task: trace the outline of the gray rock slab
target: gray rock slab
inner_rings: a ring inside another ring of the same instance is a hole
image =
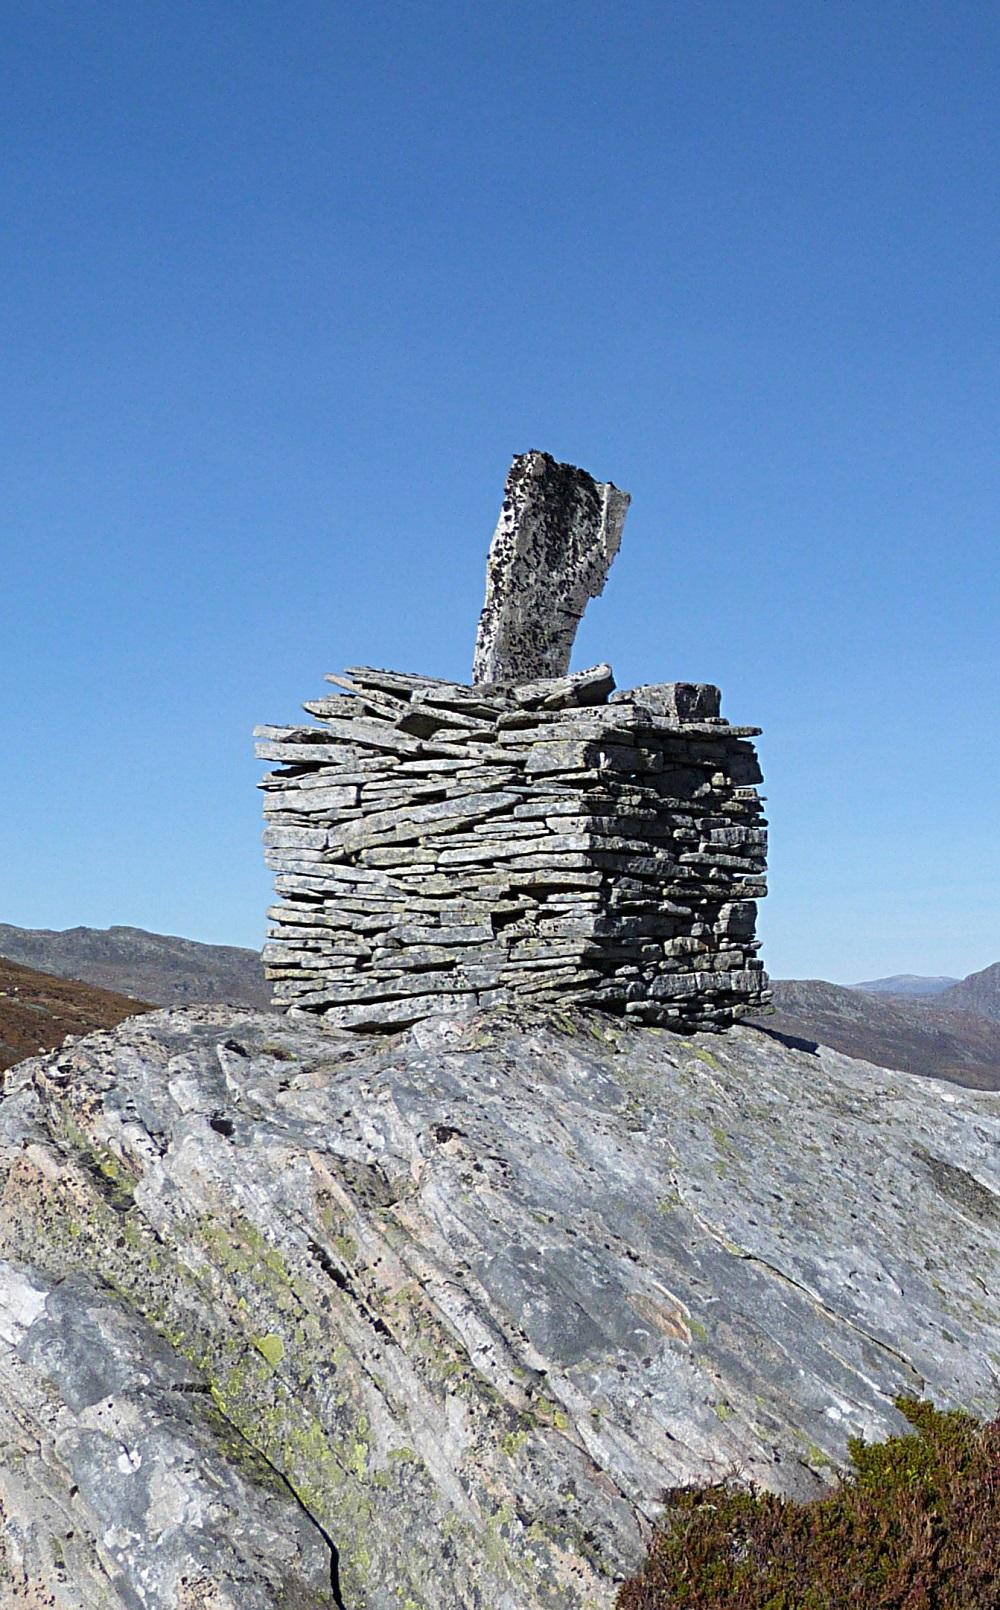
[[[601,592],[620,541],[630,497],[609,483],[598,483],[584,471],[535,451],[516,456],[508,474],[500,518],[488,553],[485,603],[479,623],[472,676],[475,684],[526,683],[538,678],[562,677],[568,671],[575,634],[588,600]]]
[[[711,684],[678,683],[643,685],[611,694],[611,703],[634,704],[676,722],[700,721],[720,717],[721,694],[719,688]]]
[[[411,697],[413,707],[454,711],[464,718],[471,714],[487,722],[493,722],[509,705],[511,697],[509,690],[487,686],[478,688],[464,684],[439,684],[415,689]]]
[[[478,821],[484,821],[509,811],[524,799],[524,794],[494,790],[468,794],[456,790],[444,800],[372,812],[336,831],[336,842],[347,849],[360,849],[370,845],[412,842],[429,834],[451,832]]]
[[[74,1273],[58,1281],[28,1263],[0,1260],[0,1515],[0,1587],[4,1605],[51,1606],[58,1610],[170,1610],[209,1604],[216,1610],[269,1610],[281,1603],[304,1610],[335,1606],[329,1544],[277,1473],[214,1407],[210,1391],[194,1366],[92,1276]],[[33,1155],[37,1166],[53,1168],[54,1156],[39,1145]]]
[[[495,741],[504,748],[527,747],[539,741],[555,742],[559,741],[633,743],[640,726],[630,715],[628,706],[616,707],[615,719],[610,719],[603,710],[582,712],[570,711],[539,712],[532,715],[530,727],[522,725],[528,718],[520,714],[500,718]]]
[[[510,690],[514,704],[526,712],[534,710],[548,711],[581,706],[598,706],[606,703],[615,686],[612,669],[606,662],[580,672],[555,678],[550,677],[516,685]]]
[[[22,1504],[22,1535],[77,1528],[80,1581],[102,1550],[118,1571],[107,1605],[184,1602],[138,1596],[153,1527],[146,1497],[130,1508],[154,1461],[126,1470],[152,1409],[98,1411],[152,1394],[201,1470],[217,1441],[195,1412],[212,1403],[233,1451],[251,1445],[339,1550],[343,1603],[355,1609],[611,1610],[618,1580],[637,1566],[665,1487],[735,1474],[799,1498],[820,1492],[846,1464],[848,1438],[903,1432],[892,1398],[903,1391],[987,1416],[997,1413],[1000,1345],[1000,1098],[872,1067],[824,1049],[813,1056],[749,1027],[690,1037],[609,1020],[597,1012],[509,1010],[454,1016],[458,996],[441,997],[444,1015],[366,1042],[285,1019],[214,1009],[158,1012],[11,1070],[0,1103],[0,1257],[31,1268],[27,1288],[0,1288],[0,1330],[36,1338],[0,1394],[37,1437],[72,1430]],[[219,1472],[212,1536],[219,1560],[274,1558],[290,1576],[308,1557],[293,1515],[251,1549],[247,1519],[262,1513]],[[201,1486],[194,1480],[189,1532],[167,1550],[196,1547]],[[82,1449],[77,1429],[90,1414],[108,1457]],[[57,1281],[70,1285],[62,1320],[47,1308]],[[100,1323],[73,1284],[99,1290]],[[85,1505],[69,1496],[83,1469],[90,1486]],[[627,1002],[631,983],[593,982]],[[41,1375],[54,1426],[43,1424]]]
[[[405,673],[364,666],[348,666],[345,673],[348,683],[331,675],[327,679],[338,684],[384,692],[404,698],[410,697],[415,689],[426,687],[450,687],[446,681],[415,673]]]
[[[291,813],[299,815],[332,814],[337,818],[358,806],[361,790],[356,786],[335,784],[331,786],[277,790],[272,790],[267,793],[264,804],[265,815],[276,815]]]
[[[290,767],[305,764],[343,763],[346,769],[354,758],[346,748],[334,743],[306,741],[301,742],[280,739],[256,742],[255,754],[258,759],[282,764]]]
[[[302,707],[308,714],[324,719],[355,719],[359,717],[370,717],[395,723],[407,714],[410,702],[383,695],[377,696],[365,693],[359,693],[352,697],[341,695],[327,696],[304,702]],[[328,675],[325,680],[333,680]]]

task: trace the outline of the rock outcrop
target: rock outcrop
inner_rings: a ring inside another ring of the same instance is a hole
[[[111,1293],[100,1277],[71,1274],[55,1279],[31,1265],[0,1260],[0,1601],[3,1605],[101,1610],[138,1606],[154,1610],[271,1610],[314,1610],[333,1603],[330,1548],[279,1475],[213,1407],[198,1369]]]
[[[735,1473],[798,1497],[817,1492],[845,1462],[847,1438],[903,1431],[891,1401],[900,1391],[993,1415],[1000,1372],[1000,1099],[789,1046],[756,1028],[682,1036],[593,1012],[508,1009],[427,1019],[404,1033],[364,1039],[261,1014],[192,1009],[154,1013],[13,1069],[0,1099],[0,1486],[2,1602],[70,1610],[341,1606],[361,1610],[611,1610],[617,1580],[637,1567],[666,1487]]]
[[[937,997],[937,1004],[947,1009],[970,1012],[1000,1023],[1000,962],[997,962],[955,983]]]
[[[707,685],[671,684],[615,692],[610,666],[602,665],[576,675],[511,686],[464,686],[360,666],[330,680],[346,691],[305,705],[316,726],[257,729],[259,756],[282,767],[265,778],[266,854],[278,895],[264,958],[276,1005],[351,1028],[409,1024],[432,1012],[469,1010],[514,998],[584,1004],[663,1025],[721,1027],[767,1003],[767,985],[755,939],[756,898],[763,895],[766,844],[752,727],[732,726],[719,716],[719,691]]]

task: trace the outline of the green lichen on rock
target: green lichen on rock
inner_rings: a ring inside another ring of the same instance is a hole
[[[279,1335],[271,1333],[253,1337],[253,1344],[256,1349],[264,1358],[271,1368],[276,1370],[284,1357],[284,1343]]]
[[[357,1602],[363,1602],[376,1562],[383,1571],[390,1557],[396,1581],[417,1590],[427,1574],[426,1556],[419,1545],[409,1554],[395,1530],[389,1533],[374,1506],[413,1498],[413,1479],[426,1490],[428,1478],[422,1457],[411,1448],[391,1449],[379,1465],[374,1464],[369,1416],[357,1405],[353,1368],[345,1376],[346,1390],[331,1398],[325,1413],[311,1400],[310,1383],[332,1365],[353,1363],[345,1349],[329,1346],[329,1325],[319,1320],[332,1298],[297,1272],[249,1219],[236,1212],[189,1221],[187,1247],[164,1248],[133,1206],[125,1220],[85,1167],[77,1176],[74,1199],[77,1216],[72,1227],[44,1205],[33,1227],[42,1233],[50,1262],[68,1269],[67,1244],[72,1245],[72,1267],[91,1267],[203,1375],[218,1420],[213,1422],[229,1457],[253,1471],[279,1471],[304,1507],[338,1542],[341,1581]],[[521,1585],[538,1574],[532,1555],[544,1528],[529,1537],[509,1506],[502,1505],[479,1526],[467,1522],[456,1527],[455,1545],[501,1580]],[[491,1404],[494,1395],[477,1381],[467,1355],[446,1340],[414,1287],[406,1307],[422,1353],[436,1361],[432,1374],[452,1392]],[[564,1414],[542,1399],[539,1413],[565,1426]],[[292,1315],[298,1319],[294,1345],[285,1344]],[[219,1307],[219,1278],[225,1285],[225,1302]]]
[[[973,1277],[996,1251],[994,1232],[964,1180],[989,1178],[990,1113],[976,1096],[965,1114],[887,1076],[873,1094],[871,1069],[815,1061],[748,1030],[718,1037],[710,1053],[670,1036],[571,1014],[572,1033],[543,1015],[424,1025],[419,1032],[359,1043],[289,1027],[281,1060],[269,1054],[274,1020],[171,1012],[108,1038],[100,1060],[84,1044],[62,1058],[72,1075],[19,1074],[4,1117],[0,1253],[36,1258],[54,1278],[88,1272],[174,1350],[198,1411],[230,1461],[293,1493],[339,1549],[343,1599],[355,1610],[462,1610],[478,1593],[493,1610],[609,1610],[615,1579],[635,1569],[660,1491],[714,1467],[742,1469],[793,1497],[810,1496],[845,1463],[850,1434],[898,1429],[892,1396],[922,1377],[974,1404],[992,1391],[989,1357],[999,1354],[996,1297]],[[964,1175],[936,1174],[913,1151],[918,1132]],[[878,1117],[877,1147],[869,1146],[868,1103]]]

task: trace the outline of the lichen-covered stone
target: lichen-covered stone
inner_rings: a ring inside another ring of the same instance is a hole
[[[485,601],[479,624],[473,666],[474,683],[528,683],[535,678],[560,678],[568,671],[575,635],[588,601],[601,593],[621,539],[630,496],[608,483],[598,483],[586,471],[556,461],[548,454],[536,451],[516,456],[508,474],[501,513],[488,555]]]
[[[329,1544],[280,1477],[212,1403],[209,1386],[194,1365],[102,1284],[101,1269],[54,1278],[33,1264],[0,1259],[0,1602],[6,1608],[50,1605],[62,1610],[111,1610],[122,1605],[150,1610],[272,1610],[318,1610],[336,1603]],[[53,1168],[54,1154],[39,1145],[31,1156],[36,1166]]]
[[[0,1099],[0,1497],[7,1523],[0,1575],[11,1604],[54,1601],[59,1610],[168,1610],[172,1581],[208,1569],[212,1585],[189,1607],[321,1606],[325,1590],[351,1610],[611,1610],[617,1580],[636,1569],[665,1488],[733,1473],[799,1497],[818,1491],[846,1461],[847,1439],[904,1430],[891,1401],[902,1392],[992,1416],[1000,1367],[1000,1099],[788,1046],[755,1028],[685,1037],[588,1012],[517,1009],[433,1018],[375,1041],[217,1009],[159,1012],[14,1069]],[[336,1589],[321,1583],[324,1534],[336,1554]],[[233,1597],[228,1585],[239,1572],[258,1596]]]

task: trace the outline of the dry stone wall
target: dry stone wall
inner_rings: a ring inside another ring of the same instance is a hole
[[[610,667],[528,683],[463,685],[362,667],[327,679],[343,691],[303,706],[316,725],[257,728],[258,755],[279,767],[264,778],[267,862],[277,876],[265,962],[277,1004],[295,1015],[318,1015],[341,1027],[377,1030],[503,1001],[574,1002],[677,1028],[724,1027],[769,999],[755,934],[755,899],[764,894],[765,836],[752,727],[732,726],[720,717],[718,690],[706,685],[666,684],[616,692]]]

